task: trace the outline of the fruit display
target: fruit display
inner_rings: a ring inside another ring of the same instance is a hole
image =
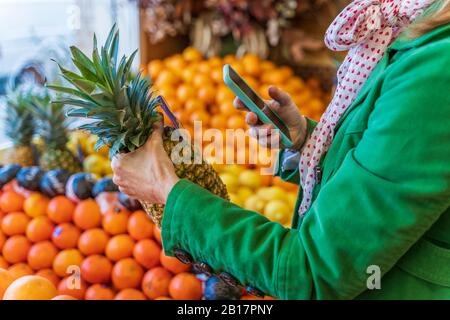
[[[228,299],[238,299],[245,295],[243,290],[230,288],[224,283],[217,285],[206,285],[207,276],[196,274],[190,265],[185,265],[173,257],[166,256],[162,250],[160,231],[151,221],[142,209],[136,209],[135,204],[130,205],[130,199],[125,196],[127,206],[123,206],[118,198],[123,197],[118,191],[103,191],[94,198],[79,199],[75,202],[65,195],[71,181],[75,180],[73,176],[68,179],[62,195],[47,197],[40,189],[31,191],[19,188],[14,176],[0,191],[0,299],[11,300],[31,299],[40,300],[98,300],[106,299],[129,300],[162,299],[216,299],[220,297]],[[118,201],[109,201],[107,206],[101,207],[99,203],[105,195]]]
[[[4,120],[4,133],[12,142],[13,146],[7,150],[4,156],[4,164],[17,164],[23,166],[30,166],[34,164],[34,158],[31,143],[33,133],[33,117],[29,107],[31,99],[31,94],[28,92],[18,91],[8,95],[7,101],[6,116]]]

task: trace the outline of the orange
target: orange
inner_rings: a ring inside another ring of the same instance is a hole
[[[63,223],[55,227],[51,237],[52,241],[57,247],[61,249],[65,249],[76,248],[81,231],[71,223]]]
[[[129,288],[121,290],[115,297],[114,300],[146,300],[146,296],[140,291],[136,289],[130,288]]]
[[[24,276],[29,275],[33,275],[34,272],[33,271],[29,265],[25,263],[18,263],[9,267],[8,270],[13,277],[14,279],[18,279]]]
[[[74,213],[73,218],[75,225],[84,230],[90,229],[98,227],[101,223],[101,219],[102,215],[99,207],[95,200],[91,199],[87,199],[80,202],[76,207]]]
[[[224,64],[231,64],[235,62],[236,60],[236,56],[232,54],[228,54],[224,56],[223,61]]]
[[[193,87],[189,85],[185,84],[181,84],[177,89],[176,93],[177,95],[178,100],[183,103],[190,99],[194,98],[196,94],[196,93]]]
[[[6,241],[6,237],[2,231],[0,229],[0,253],[2,249],[4,244]]]
[[[202,61],[197,64],[197,71],[200,73],[209,74],[210,72],[210,66],[208,62],[209,61]]]
[[[148,71],[151,78],[152,79],[156,79],[161,72],[164,68],[164,65],[162,61],[158,59],[157,59],[150,61],[150,63],[148,65]]]
[[[175,55],[174,55],[165,59],[165,65],[172,70],[177,73],[181,72],[185,67],[185,61],[182,56],[181,54],[177,54]]]
[[[5,269],[7,269],[9,267],[9,263],[3,258],[4,257],[0,255],[0,268]]]
[[[12,212],[8,214],[2,219],[1,229],[2,228],[3,233],[9,236],[23,234],[25,234],[27,226],[31,219],[24,213],[22,212]]]
[[[93,284],[93,285],[89,287],[86,291],[85,296],[85,300],[113,300],[114,298],[114,291],[108,285],[104,284]]]
[[[57,290],[53,284],[48,280],[42,277],[33,275],[28,275],[30,276],[25,276],[14,281],[7,289],[4,294],[3,300],[49,300],[57,295]]]
[[[58,295],[54,297],[50,300],[79,300],[69,295]]]
[[[67,275],[70,271],[70,267],[75,266],[80,266],[83,261],[83,256],[78,250],[74,249],[67,249],[59,252],[56,256],[53,262],[53,269],[58,276],[63,277]]]
[[[39,216],[45,215],[46,213],[47,207],[49,200],[49,199],[40,193],[35,193],[31,194],[24,202],[23,208],[25,213],[31,217],[33,218]]]
[[[226,128],[227,124],[227,118],[226,116],[221,114],[217,114],[211,118],[211,128],[222,129]]]
[[[223,103],[224,102],[232,102],[235,96],[233,92],[225,85],[219,85],[217,89],[216,99],[216,103],[219,104]]]
[[[261,62],[261,70],[266,71],[271,70],[275,68],[275,64],[273,62],[265,60]]]
[[[154,225],[150,219],[143,210],[137,210],[131,214],[128,220],[127,230],[129,235],[136,240],[140,240],[152,237]]]
[[[162,244],[161,232],[160,228],[157,227],[159,226],[154,225],[153,234],[154,234],[154,238],[161,244]]]
[[[208,127],[210,116],[206,111],[194,111],[190,116],[190,120],[193,125],[195,121],[200,121],[203,127]]]
[[[227,121],[227,128],[236,129],[245,129],[246,127],[246,125],[244,117],[241,115],[234,115],[230,117],[229,117]]]
[[[236,113],[236,109],[235,109],[232,101],[227,101],[229,102],[222,102],[219,107],[220,113],[222,115],[228,118]]]
[[[133,248],[135,244],[135,242],[130,236],[126,234],[117,235],[110,239],[107,244],[105,252],[108,258],[113,261],[118,261],[125,258],[131,257],[133,252]]]
[[[54,244],[49,241],[42,241],[44,242],[39,242],[33,245],[29,250],[27,260],[30,267],[36,270],[46,269],[52,267],[53,261],[58,253],[58,251]]]
[[[181,76],[182,80],[186,83],[190,83],[192,82],[194,78],[197,73],[197,72],[194,67],[190,66],[181,71]]]
[[[218,56],[214,56],[212,57],[211,57],[207,60],[208,64],[212,67],[218,67],[223,65],[222,59]]]
[[[57,287],[60,281],[60,279],[52,269],[42,269],[38,271],[34,274],[43,277],[49,280],[50,281]]]
[[[188,47],[183,50],[182,55],[184,60],[190,62],[197,61],[201,61],[202,59],[202,54],[196,48],[192,47]]]
[[[32,219],[28,224],[26,230],[26,235],[29,240],[33,242],[38,242],[47,240],[51,239],[52,234],[54,229],[54,225],[48,217],[44,216],[39,216]]]
[[[219,84],[223,83],[223,72],[222,67],[217,67],[212,70],[210,75],[212,80],[217,84]]]
[[[268,84],[261,84],[263,85],[259,86],[258,92],[261,98],[266,100],[270,100],[271,98],[269,94],[269,87],[272,85]]]
[[[179,122],[180,123],[184,125],[184,126],[188,123],[189,119],[189,114],[186,112],[179,110],[175,111],[173,113]]]
[[[260,58],[256,55],[252,54],[248,54],[244,55],[242,59],[241,59],[243,67],[244,67],[245,73],[254,76],[258,76],[261,72],[261,62]]]
[[[92,255],[86,258],[85,258],[81,265],[81,275],[86,282],[95,283],[105,283],[110,281],[112,268],[112,263],[105,257],[101,255]]]
[[[1,222],[3,218],[5,215],[5,213],[0,210],[0,225],[1,223]],[[0,190],[0,197],[2,193],[1,192]]]
[[[204,84],[200,87],[199,88],[197,92],[197,97],[201,100],[206,104],[211,104],[215,101],[216,95],[216,91],[215,87],[206,83],[207,84]]]
[[[122,211],[120,209],[116,210],[110,210],[103,215],[102,224],[103,229],[107,232],[112,235],[116,235],[126,233],[127,231],[128,218],[129,214],[127,211]]]
[[[148,239],[143,239],[138,242],[134,247],[133,251],[133,255],[137,262],[147,269],[150,269],[158,265],[159,265],[159,260],[160,256],[161,248],[154,240]]]
[[[86,283],[83,279],[79,279],[78,281],[73,281],[73,278],[69,277],[67,277],[62,279],[59,283],[57,287],[59,296],[60,295],[68,295],[80,300],[84,299],[87,288],[87,284]]]
[[[284,75],[286,79],[288,79],[292,77],[293,75],[293,70],[287,66],[283,66],[279,68],[279,72],[280,70]]]
[[[171,297],[177,300],[200,300],[202,296],[202,284],[200,280],[196,278],[196,276],[190,273],[179,273],[173,277],[169,285],[169,292]]]
[[[174,300],[170,298],[165,296],[160,296],[162,297],[158,297],[153,300]]]
[[[169,285],[172,278],[172,274],[167,270],[162,267],[156,267],[146,272],[143,278],[141,286],[144,293],[147,297],[151,299],[155,299],[162,296],[169,296]]]
[[[171,87],[176,85],[179,80],[178,76],[171,70],[163,69],[159,74],[155,82],[158,87],[167,86]]]
[[[269,83],[275,85],[279,85],[283,83],[286,79],[286,75],[284,71],[279,69],[278,69],[267,71],[261,74],[261,81],[265,83]]]
[[[190,269],[190,265],[180,262],[177,258],[169,256],[166,256],[162,250],[160,253],[160,262],[163,267],[175,274],[186,272]]]
[[[112,282],[115,288],[120,289],[132,288],[136,288],[140,285],[144,272],[143,268],[132,258],[127,258],[121,260],[114,265],[112,272]]]
[[[0,209],[5,213],[13,212],[16,211],[20,211],[23,209],[24,197],[21,195],[13,191],[5,191],[0,197]]]
[[[199,89],[208,84],[212,81],[211,80],[210,76],[202,73],[198,73],[194,76],[193,81],[193,85],[198,89]]]
[[[95,228],[97,229],[92,229],[84,231],[81,235],[78,240],[78,247],[81,253],[85,255],[102,254],[106,251],[105,250],[106,246],[109,240],[109,236],[103,229]]]
[[[28,253],[31,247],[31,243],[25,236],[19,235],[15,235],[7,239],[2,249],[2,254],[6,261],[13,264],[26,261]]]
[[[2,269],[0,267],[0,300],[2,300],[4,293],[9,286],[14,280],[14,277],[12,276],[8,270]]]
[[[195,111],[198,111],[205,110],[205,105],[203,101],[199,99],[195,98],[190,98],[192,99],[188,99],[185,103],[183,111],[187,113],[191,113]]]
[[[50,219],[57,224],[67,222],[71,222],[75,208],[75,204],[65,196],[60,195],[53,198],[49,201],[47,208],[47,214]]]

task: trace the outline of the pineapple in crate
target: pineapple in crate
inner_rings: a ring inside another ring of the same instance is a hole
[[[31,99],[31,93],[23,90],[18,90],[7,95],[6,103],[4,125],[5,135],[12,141],[13,145],[12,147],[6,150],[3,156],[3,164],[17,164],[23,166],[32,166],[34,163],[33,149],[31,143],[34,131],[33,116],[29,108]]]
[[[61,105],[51,103],[51,98],[49,94],[38,97],[33,97],[31,105],[31,110],[33,111],[35,118],[36,133],[43,142],[43,146],[39,161],[39,165],[43,170],[64,169],[72,173],[81,171],[80,163],[77,157],[67,148],[68,136],[68,123],[63,109]]]
[[[74,73],[60,66],[62,76],[73,85],[73,88],[58,86],[49,86],[50,88],[66,94],[68,98],[55,102],[73,106],[68,110],[67,116],[92,118],[96,121],[79,126],[86,130],[100,137],[95,148],[100,148],[106,144],[110,149],[109,153],[111,157],[120,152],[131,152],[142,146],[151,134],[153,123],[160,120],[161,116],[156,110],[161,101],[155,96],[149,79],[138,74],[134,75],[130,69],[137,50],[128,58],[124,56],[118,61],[118,52],[119,34],[114,25],[104,46],[99,49],[94,35],[94,47],[91,60],[76,47],[71,47],[72,59],[80,74]],[[199,164],[174,163],[176,172],[179,177],[191,180],[215,194],[228,199],[226,187],[210,164],[203,161]],[[181,141],[171,141],[171,134],[174,129],[165,126],[163,139],[165,151],[170,155],[174,146]],[[159,204],[142,203],[150,217],[160,216],[163,211],[163,206]],[[195,152],[191,151],[192,161]]]

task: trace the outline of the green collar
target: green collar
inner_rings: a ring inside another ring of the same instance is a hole
[[[390,49],[399,50],[406,50],[412,48],[421,46],[434,40],[440,39],[448,37],[450,40],[450,23],[438,27],[422,36],[421,37],[412,39],[407,37],[407,30],[395,40],[390,47]]]

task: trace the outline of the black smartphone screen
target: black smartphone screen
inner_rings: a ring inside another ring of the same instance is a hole
[[[242,79],[236,71],[230,66],[229,69],[229,75],[233,82],[253,101],[258,108],[262,110],[281,132],[290,139],[290,136],[288,128],[284,124],[278,117],[269,107],[255,92],[252,88],[248,86],[246,82]]]

